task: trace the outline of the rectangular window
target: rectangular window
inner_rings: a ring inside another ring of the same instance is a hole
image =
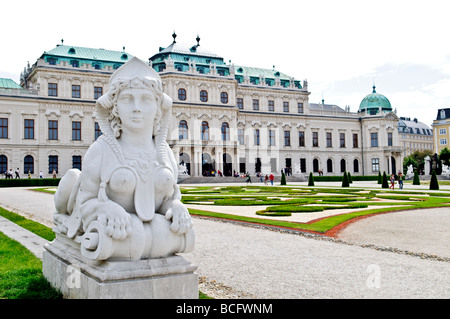
[[[72,85],[72,98],[81,98],[81,86],[79,85]]]
[[[372,171],[375,172],[379,172],[379,159],[377,158],[373,158],[372,161]]]
[[[446,133],[446,128],[443,128],[439,129],[439,135],[445,135]]]
[[[378,147],[378,133],[371,133],[371,147]]]
[[[447,145],[447,139],[445,138],[443,138],[438,141],[440,141],[440,145]]]
[[[273,100],[269,100],[268,103],[268,111],[273,112],[274,110],[274,102]]]
[[[269,130],[269,146],[275,146],[275,131],[273,130]]]
[[[284,131],[284,146],[288,146],[292,145],[290,143],[290,131]]]
[[[259,129],[255,129],[254,134],[254,145],[255,145],[259,146],[260,144],[260,131]]]
[[[8,138],[8,119],[6,118],[0,118],[0,138]]]
[[[99,126],[98,122],[95,122],[95,140],[97,140],[102,134],[101,130]]]
[[[287,101],[283,102],[283,112],[289,112],[289,102],[285,102]]]
[[[96,99],[96,101],[99,97],[103,95],[103,88],[101,87],[94,87],[94,99]]]
[[[298,105],[298,113],[304,113],[303,103],[299,102]]]
[[[238,129],[238,137],[239,145],[244,145],[244,129]]]
[[[77,121],[73,121],[72,124],[72,140],[81,140],[81,122]]]
[[[388,146],[393,146],[393,133],[388,133]]]
[[[51,174],[52,174],[54,170],[57,174],[58,172],[58,156],[52,155],[50,155],[49,158],[49,169],[48,173]]]
[[[253,110],[259,110],[259,99],[253,99]]]
[[[314,147],[318,147],[319,145],[318,136],[318,132],[312,132],[312,146]]]
[[[57,140],[58,138],[58,121],[54,120],[49,120],[48,123],[48,130],[49,128],[48,135],[48,139],[51,140]]]
[[[356,134],[353,134],[353,148],[358,148],[358,134],[354,133]]]
[[[242,109],[244,108],[243,99],[244,98],[237,98],[237,105],[238,109]]]
[[[346,147],[345,142],[345,133],[340,133],[340,146],[341,148],[345,148]]]
[[[299,131],[299,146],[305,146],[305,132],[303,131]]]
[[[34,139],[34,119],[25,119],[24,122],[24,138],[27,139]]]
[[[326,146],[328,147],[332,147],[332,134],[331,132],[327,132],[326,135]]]
[[[73,168],[81,170],[81,165],[82,157],[80,156],[72,156],[72,168]]]
[[[58,96],[58,87],[57,83],[48,83],[48,96],[56,96],[54,97]]]

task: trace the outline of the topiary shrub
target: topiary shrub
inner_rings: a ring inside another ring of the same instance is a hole
[[[282,172],[280,185],[286,185],[286,177],[284,172]]]
[[[346,172],[343,173],[342,182],[342,187],[348,187],[350,186],[348,176]]]
[[[417,170],[415,170],[414,173],[413,181],[413,185],[420,185],[420,181]]]
[[[380,170],[378,173],[378,184],[382,184],[382,176]]]
[[[352,181],[352,177],[349,171],[347,174],[348,180],[350,184],[354,181]]]
[[[435,170],[433,170],[432,173],[430,182],[430,186],[429,189],[432,190],[439,190],[439,187],[437,178]]]
[[[387,176],[385,172],[383,172],[382,181],[382,188],[389,188],[388,183]]]
[[[308,186],[314,186],[314,178],[312,172],[310,172],[308,182]]]

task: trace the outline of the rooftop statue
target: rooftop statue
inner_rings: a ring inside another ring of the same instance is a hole
[[[84,257],[94,260],[135,260],[170,256],[176,253],[188,252],[193,249],[195,239],[191,217],[187,209],[181,202],[181,194],[177,184],[178,166],[166,140],[172,107],[172,99],[162,91],[161,79],[155,70],[137,58],[133,58],[118,69],[110,78],[108,92],[99,98],[96,103],[97,119],[103,134],[89,147],[83,162],[83,170],[72,169],[62,178],[55,196],[56,211],[54,217],[57,237],[70,243],[74,247],[78,247]]]

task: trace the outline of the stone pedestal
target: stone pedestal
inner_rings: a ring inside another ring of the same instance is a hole
[[[180,256],[176,255],[164,258],[158,258],[132,261],[126,260],[91,261],[82,256],[77,249],[56,239],[51,243],[46,245],[43,255],[43,273],[52,286],[61,291],[64,297],[70,299],[198,299],[198,276],[194,271],[198,268]]]

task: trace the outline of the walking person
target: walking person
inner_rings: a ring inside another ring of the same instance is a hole
[[[20,179],[19,168],[17,168],[15,172],[15,179]]]
[[[273,185],[274,177],[275,176],[271,173],[269,177],[272,187]]]
[[[247,172],[246,176],[247,178],[246,183],[248,183],[246,184],[251,183],[251,178],[249,173]]]
[[[391,186],[389,187],[391,190],[391,187],[393,191],[394,189],[395,177],[393,173],[390,178]]]
[[[403,189],[403,184],[402,173],[400,172],[398,173],[399,183],[398,181],[399,185],[399,189]]]

